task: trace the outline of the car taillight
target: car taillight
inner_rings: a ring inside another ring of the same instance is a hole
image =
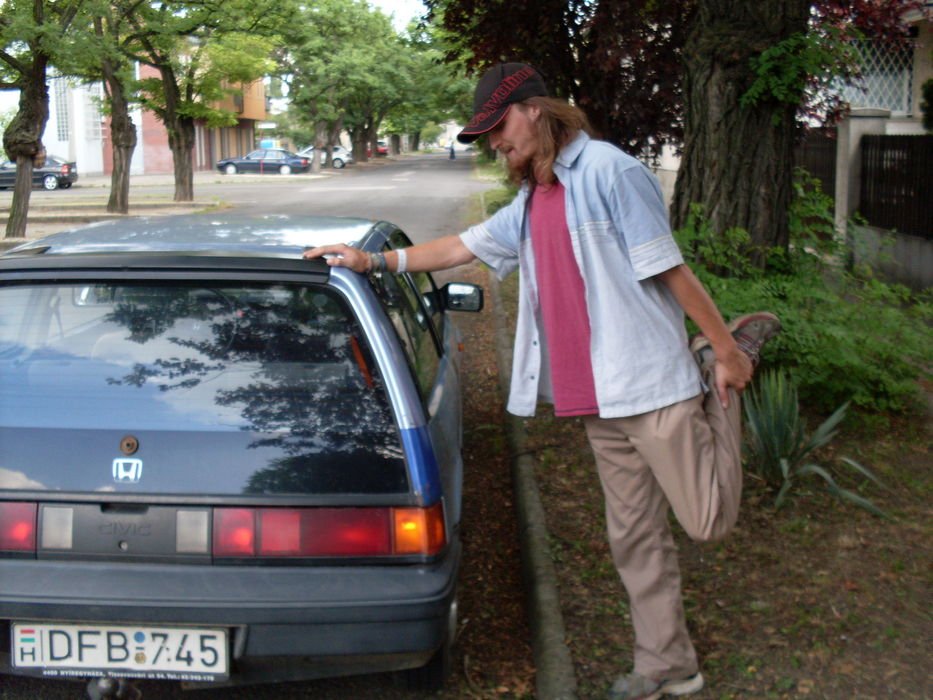
[[[64,175],[68,175],[70,171],[70,165],[66,164],[64,164],[61,169],[61,174]]]
[[[0,502],[0,551],[25,552],[36,552],[36,530],[37,504],[24,502]]]
[[[236,508],[238,509],[215,509],[213,518],[214,522],[213,535],[213,555],[218,556],[255,556],[255,509]]]
[[[442,505],[438,503],[430,508],[262,508],[253,509],[233,508],[214,509],[213,557],[335,557],[413,555],[434,555],[447,544]]]
[[[310,162],[309,159],[303,158],[302,161],[302,167],[304,167],[308,166]]]

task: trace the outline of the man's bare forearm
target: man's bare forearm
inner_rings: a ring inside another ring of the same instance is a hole
[[[404,249],[405,263],[405,270],[415,272],[443,270],[468,263],[475,259],[474,255],[463,243],[458,235],[449,235],[429,242],[409,247]],[[366,273],[372,270],[373,261],[371,255],[344,244],[337,244],[314,248],[305,252],[304,257],[310,259],[327,256],[328,265],[348,268],[360,273]],[[399,270],[399,252],[389,251],[384,254],[387,269],[393,273]]]

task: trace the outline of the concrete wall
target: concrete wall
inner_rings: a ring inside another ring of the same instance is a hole
[[[838,133],[835,201],[835,224],[838,235],[853,242],[855,262],[869,265],[887,278],[915,289],[928,288],[933,282],[933,241],[911,235],[851,224],[850,219],[858,211],[861,182],[861,139],[863,135],[872,134],[893,135],[918,133],[918,121],[907,119],[889,120],[885,110],[853,110],[850,118],[839,124]]]
[[[887,279],[898,282],[916,290],[921,290],[933,286],[933,241],[901,233],[896,233],[868,226],[851,225],[848,231],[853,245],[854,263],[866,264],[883,275]]]
[[[101,174],[103,170],[103,119],[100,109],[100,85],[71,85],[67,78],[49,79],[49,118],[42,140],[48,154],[55,155],[76,162],[79,174]],[[67,138],[59,139],[61,121]],[[63,99],[58,99],[57,90],[64,90]]]
[[[933,22],[926,21],[917,23],[918,34],[915,45],[913,74],[912,79],[912,115],[918,120],[922,116],[920,106],[923,101],[922,92],[922,84],[933,77]]]
[[[868,134],[885,134],[885,124],[890,115],[890,111],[874,109],[858,109],[852,111],[849,117],[838,125],[838,137],[836,158],[835,205],[834,221],[837,234],[843,239],[846,234],[847,222],[856,211],[859,203],[861,179],[861,136]]]

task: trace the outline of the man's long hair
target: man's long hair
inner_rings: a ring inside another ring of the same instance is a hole
[[[584,111],[562,99],[538,96],[525,100],[520,104],[537,106],[540,110],[540,116],[536,123],[538,142],[538,151],[529,164],[520,171],[510,171],[510,177],[517,184],[526,181],[533,190],[538,184],[552,184],[555,180],[553,165],[555,160],[563,147],[575,138],[581,130],[592,135],[592,129]]]

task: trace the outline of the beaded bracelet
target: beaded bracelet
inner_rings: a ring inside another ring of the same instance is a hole
[[[387,263],[384,255],[380,253],[372,253],[370,256],[370,267],[369,272],[371,273],[375,272],[380,273],[387,271]]]

